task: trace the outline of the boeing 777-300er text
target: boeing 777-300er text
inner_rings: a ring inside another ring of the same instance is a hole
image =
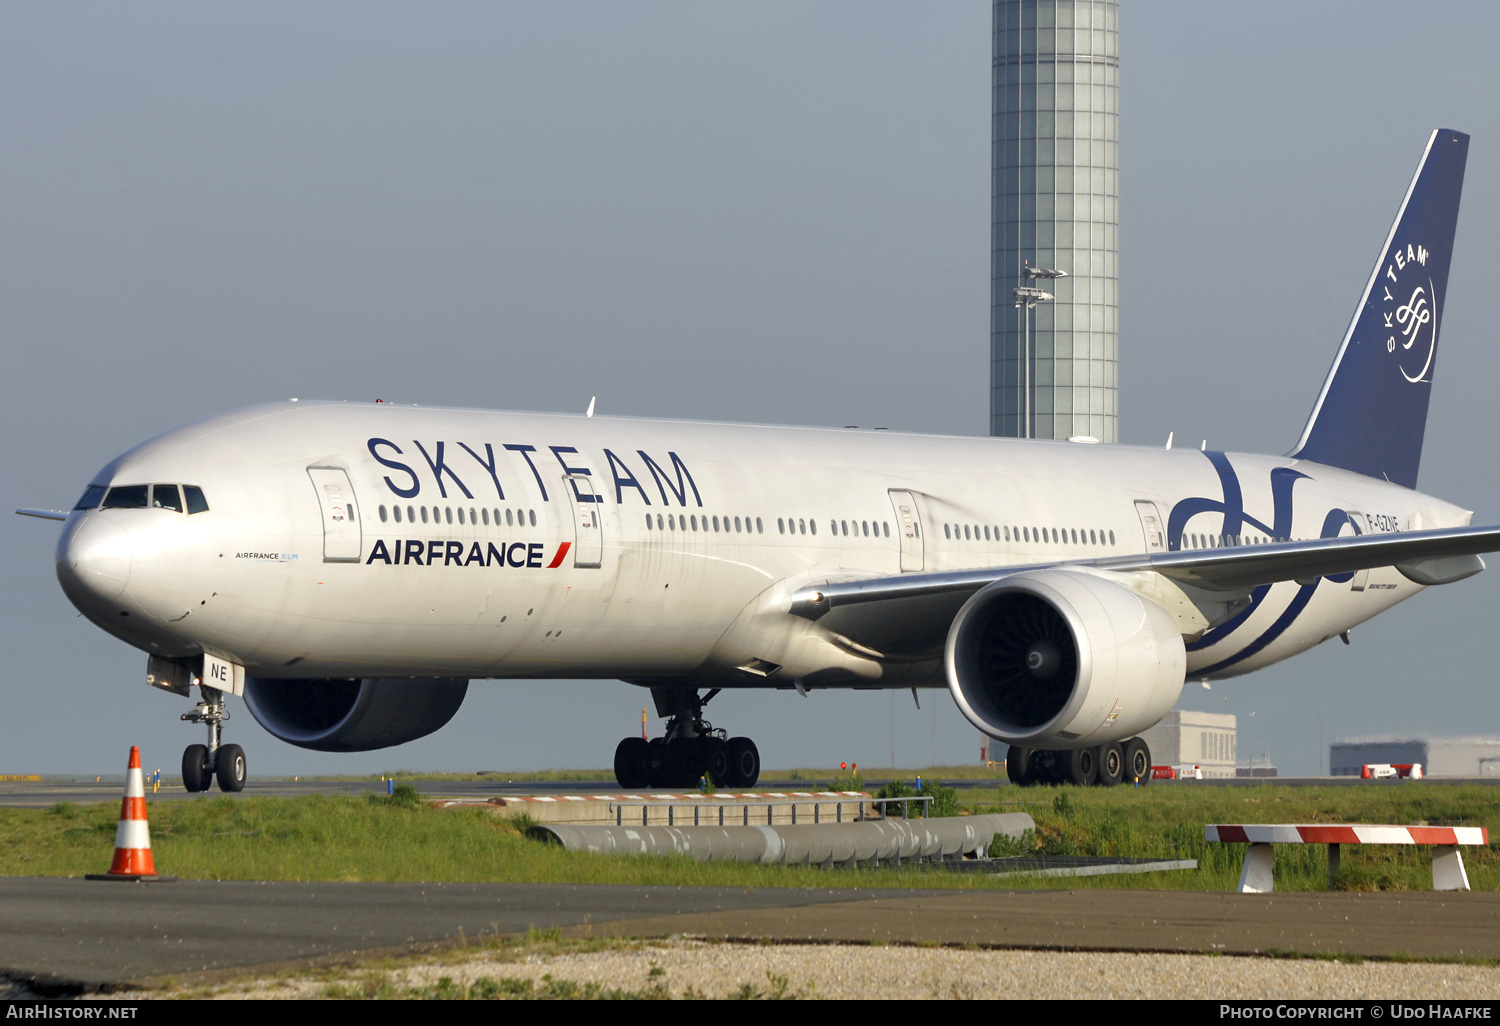
[[[666,735],[620,742],[614,768],[625,788],[683,786],[708,773],[721,786],[752,786],[761,770],[756,745],[706,723],[702,708],[723,688],[948,688],[962,713],[985,734],[1008,743],[1012,780],[1111,784],[1150,777],[1151,753],[1137,735],[1170,711],[1187,680],[1239,675],[1306,651],[1429,587],[1482,571],[1480,553],[1500,550],[1500,528],[1469,527],[1470,512],[1415,490],[1469,137],[1439,129],[1427,146],[1301,437],[1286,457],[1064,442],[498,412],[290,400],[214,415],[139,444],[101,469],[71,512],[19,511],[64,520],[55,563],[65,594],[94,624],[147,653],[147,684],[199,701],[184,718],[207,724],[209,743],[186,749],[182,773],[188,790],[243,788],[244,750],[220,742],[226,695],[238,696],[271,734],[307,749],[353,752],[398,745],[438,730],[456,714],[473,678],[616,678],[650,689]]]

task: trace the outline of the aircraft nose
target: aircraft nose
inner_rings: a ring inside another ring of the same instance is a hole
[[[79,598],[110,602],[118,598],[125,589],[131,570],[131,552],[129,535],[119,524],[94,516],[85,516],[73,532],[62,539],[57,557],[57,572],[64,589],[76,603]]]

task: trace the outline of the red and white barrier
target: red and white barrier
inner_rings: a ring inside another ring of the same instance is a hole
[[[1363,764],[1361,772],[1361,779],[1424,779],[1423,765],[1417,762],[1412,764]]]
[[[1353,824],[1210,824],[1204,829],[1207,842],[1249,843],[1250,847],[1246,855],[1239,886],[1241,893],[1265,893],[1273,890],[1271,845],[1277,843],[1308,843],[1329,845],[1329,887],[1336,883],[1339,863],[1339,846],[1346,844],[1387,844],[1432,846],[1433,850],[1433,890],[1470,890],[1469,883],[1459,850],[1460,846],[1482,846],[1488,844],[1488,830],[1482,827],[1442,827]]]

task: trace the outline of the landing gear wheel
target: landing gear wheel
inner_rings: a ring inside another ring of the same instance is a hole
[[[621,788],[636,789],[651,786],[647,769],[647,761],[650,751],[648,742],[643,738],[627,737],[621,741],[617,747],[614,758],[614,770],[617,782]]]
[[[1080,786],[1090,786],[1098,779],[1098,750],[1094,748],[1082,748],[1058,753],[1063,766],[1063,782],[1071,783]]]
[[[191,793],[203,792],[209,789],[213,773],[213,766],[210,760],[207,747],[201,744],[188,746],[183,753],[182,762],[182,777],[185,790]]]
[[[1148,746],[1141,738],[1137,737],[1123,742],[1124,762],[1123,780],[1127,783],[1139,783],[1142,787],[1152,780],[1152,767],[1151,754]]]
[[[1030,761],[1031,763],[1031,750],[1018,746],[1010,745],[1006,757],[1006,770],[1009,781],[1013,784],[1021,786],[1026,786],[1032,783]]]
[[[1124,751],[1118,742],[1110,742],[1098,747],[1097,764],[1097,783],[1102,786],[1117,786],[1122,782],[1125,765]]]
[[[731,766],[728,786],[739,788],[753,787],[758,780],[761,765],[758,750],[753,741],[746,737],[730,738],[727,745]]]
[[[242,748],[234,744],[227,744],[219,747],[215,754],[215,771],[221,791],[228,793],[243,791],[247,775],[246,759]]]
[[[733,775],[729,742],[715,738],[708,740],[706,756],[704,761],[706,774],[714,786],[728,786]]]
[[[661,738],[653,738],[648,743],[644,766],[647,779],[647,786],[653,788],[670,787],[670,760],[665,741]]]

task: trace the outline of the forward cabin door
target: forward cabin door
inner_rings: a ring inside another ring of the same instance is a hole
[[[341,468],[309,467],[308,471],[319,500],[323,524],[325,562],[359,562],[362,550],[362,535],[354,493],[346,472]]]
[[[921,571],[924,567],[924,548],[918,508],[913,493],[909,491],[890,489],[889,495],[894,507],[901,555],[900,569],[903,573]]]
[[[574,566],[580,568],[599,568],[602,564],[602,523],[603,501],[594,488],[591,475],[571,474],[564,477],[564,490],[568,497],[573,515],[574,535],[573,546]]]
[[[1141,524],[1147,552],[1165,551],[1167,545],[1165,525],[1154,502],[1137,500],[1135,505]]]

